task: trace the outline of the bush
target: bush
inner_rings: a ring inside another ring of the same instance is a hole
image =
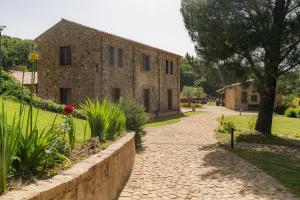
[[[19,119],[14,118],[12,124],[8,124],[8,121],[6,113],[4,109],[4,104],[2,103],[0,114],[0,153],[0,194],[6,191],[6,182],[7,176],[11,170],[12,163],[15,158],[15,157],[17,150],[19,139],[22,131],[21,128],[20,123],[21,123]]]
[[[113,140],[123,132],[125,131],[126,127],[126,118],[124,113],[121,109],[119,105],[105,99],[104,99],[101,104],[101,109],[106,115],[106,117],[104,119],[108,121],[105,124],[105,140]]]
[[[235,125],[232,121],[224,121],[226,120],[222,121],[221,120],[220,125],[218,129],[218,132],[227,133],[228,133],[232,130],[236,130]]]
[[[118,105],[109,101],[105,99],[100,103],[98,100],[92,101],[89,99],[87,99],[86,104],[81,106],[85,113],[90,126],[91,130],[92,137],[96,137],[98,136],[101,141],[114,139],[116,136],[120,135],[120,133],[124,131],[126,126],[126,118],[123,112]]]
[[[289,108],[285,111],[285,115],[288,117],[296,118],[297,117],[297,113],[296,108]]]
[[[288,107],[285,105],[279,105],[275,107],[274,110],[275,113],[280,115],[284,115],[286,110],[287,110]]]
[[[143,131],[143,127],[147,122],[149,119],[148,115],[149,114],[145,113],[145,108],[139,104],[134,100],[130,99],[121,98],[119,105],[121,109],[125,114],[126,118],[126,129],[129,131],[135,131],[136,133],[141,132]]]
[[[32,118],[32,110],[33,109],[29,108],[27,121],[25,121],[25,127],[20,127],[26,132],[21,135],[20,140],[18,146],[17,155],[16,153],[17,158],[14,163],[14,166],[17,171],[21,172],[21,174],[33,175],[47,168],[52,167],[56,164],[62,164],[70,161],[68,159],[60,150],[60,146],[61,142],[64,138],[60,135],[55,132],[55,124],[56,118],[53,120],[52,125],[48,130],[44,129],[40,132],[36,126],[38,117],[38,112],[34,121]],[[20,116],[21,117],[25,114],[22,110]]]
[[[149,118],[147,113],[145,113],[145,108],[139,104],[134,100],[121,98],[119,105],[122,110],[125,114],[126,118],[126,129],[129,131],[134,131],[135,133],[135,140],[136,148],[140,148],[141,146],[141,135],[143,132],[143,126],[148,122]]]
[[[81,107],[85,114],[91,130],[91,136],[94,137],[99,137],[100,140],[104,140],[104,133],[106,120],[103,119],[104,116],[103,115],[101,108],[100,103],[98,100],[92,101],[88,98],[85,104],[81,105]]]

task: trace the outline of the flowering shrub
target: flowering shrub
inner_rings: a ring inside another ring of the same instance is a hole
[[[68,115],[67,116],[71,115],[74,110],[74,107],[71,105],[66,105],[64,109],[64,115]]]

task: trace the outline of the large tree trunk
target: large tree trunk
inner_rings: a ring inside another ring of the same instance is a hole
[[[276,79],[271,77],[270,77],[265,80],[264,86],[261,90],[260,93],[261,99],[260,104],[260,108],[257,121],[256,124],[255,130],[256,130],[266,135],[271,135],[272,133],[272,126],[273,112],[276,94]]]

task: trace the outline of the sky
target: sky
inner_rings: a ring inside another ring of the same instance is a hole
[[[183,19],[180,12],[180,8],[181,0],[0,0],[0,25],[6,25],[7,27],[2,34],[25,39],[34,39],[63,18],[89,26],[93,28],[108,32],[156,47],[179,54],[183,56],[187,53],[195,56],[194,46],[189,37],[184,25]]]

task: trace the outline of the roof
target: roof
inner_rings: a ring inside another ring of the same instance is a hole
[[[25,85],[29,85],[31,84],[32,72],[24,72],[24,79],[23,84]],[[10,70],[10,73],[18,80],[22,83],[23,72],[21,71]],[[34,84],[37,84],[38,82],[38,75],[36,71]]]
[[[151,46],[146,44],[129,39],[110,33],[104,31],[89,27],[85,25],[83,25],[79,23],[67,20],[63,18],[62,18],[60,22],[57,23],[63,22],[67,23],[71,23],[78,26],[84,27],[84,28],[92,30],[98,32],[100,36],[103,35],[105,35],[114,39],[117,39],[129,42],[135,44],[137,46],[145,47],[148,48],[165,53],[175,56],[179,58],[182,58],[182,56],[165,50]],[[39,38],[40,36],[35,39],[35,40]]]

